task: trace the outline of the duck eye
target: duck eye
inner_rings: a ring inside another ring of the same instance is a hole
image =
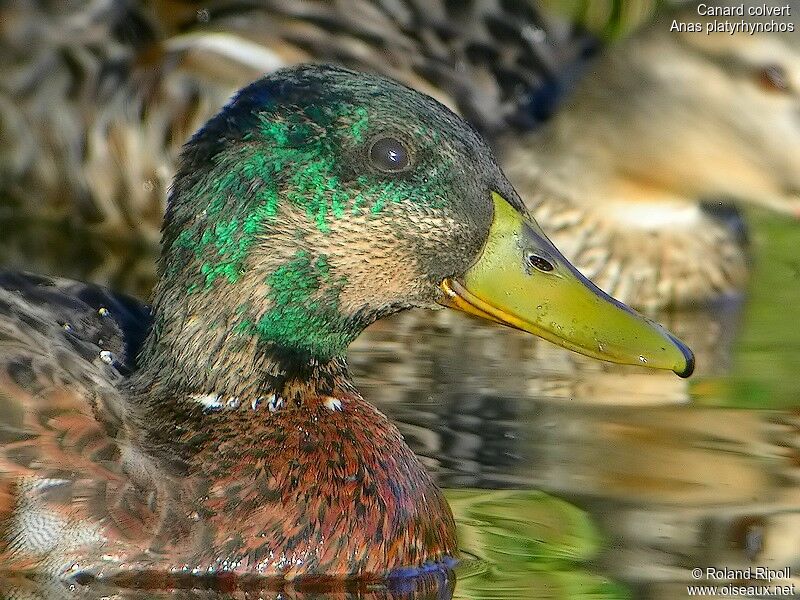
[[[377,139],[371,146],[369,153],[372,164],[379,170],[384,172],[395,173],[403,171],[407,169],[410,163],[409,154],[404,144],[399,140],[393,137],[385,137]]]
[[[533,254],[529,254],[527,257],[527,260],[530,266],[540,271],[544,272],[548,272],[553,271],[554,267],[552,263],[545,259],[537,255]]]
[[[787,75],[784,69],[779,65],[775,64],[771,64],[760,69],[759,74],[759,83],[767,90],[779,92],[786,92],[789,88]]]

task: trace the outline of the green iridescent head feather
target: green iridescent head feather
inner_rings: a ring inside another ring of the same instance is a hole
[[[490,189],[495,189],[519,203],[483,141],[467,124],[439,103],[390,80],[331,67],[307,66],[277,72],[248,86],[188,142],[166,212],[161,270],[172,282],[184,281],[184,294],[215,302],[226,315],[224,326],[238,333],[323,358],[341,355],[363,327],[383,315],[409,306],[432,306],[441,279],[463,271],[474,260],[485,239],[491,219]],[[370,149],[375,140],[388,137],[401,141],[409,153],[410,167],[399,173],[386,173],[370,162]]]

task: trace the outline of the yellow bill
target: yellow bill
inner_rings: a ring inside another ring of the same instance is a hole
[[[689,348],[660,325],[642,316],[605,293],[586,278],[558,251],[534,221],[522,215],[497,193],[493,193],[494,215],[487,242],[478,261],[461,277],[445,279],[440,285],[444,293],[440,304],[534,334],[566,348],[591,357],[612,362],[671,370],[682,377],[688,377],[694,370],[694,355]]]

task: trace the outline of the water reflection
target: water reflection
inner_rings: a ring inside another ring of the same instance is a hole
[[[448,600],[452,597],[454,581],[452,573],[444,573],[434,576],[396,582],[386,585],[375,585],[353,586],[347,588],[327,589],[323,586],[315,591],[287,589],[282,590],[260,589],[255,586],[230,591],[219,591],[220,587],[224,590],[226,586],[216,586],[205,589],[175,589],[168,591],[153,589],[130,589],[96,582],[84,585],[64,583],[45,579],[10,577],[0,579],[0,598],[11,600],[214,600],[410,600]]]
[[[689,403],[692,382],[720,376],[729,368],[731,344],[739,316],[736,303],[728,303],[716,312],[660,316],[696,350],[698,367],[695,377],[686,381],[670,373],[604,363],[571,353],[523,333],[485,324],[449,310],[434,314],[409,312],[374,324],[351,348],[349,359],[361,391],[399,424],[413,448],[438,473],[442,486],[496,488],[515,486],[542,486],[547,468],[555,468],[554,479],[563,477],[575,469],[578,456],[571,447],[562,455],[572,434],[581,448],[596,441],[593,421],[616,411],[626,414],[632,408],[682,405]],[[593,447],[588,457],[596,459],[602,448]]]
[[[793,411],[723,409],[703,405],[730,403],[732,352],[741,321],[740,304],[728,303],[711,311],[672,315],[670,324],[698,351],[698,378],[686,381],[667,374],[590,361],[519,334],[474,324],[459,315],[434,318],[432,324],[410,314],[375,327],[353,350],[352,360],[364,392],[399,425],[414,449],[423,456],[444,487],[540,489],[586,511],[602,537],[596,554],[586,553],[567,570],[573,576],[599,577],[611,587],[580,584],[595,597],[615,597],[622,590],[636,598],[673,598],[685,596],[693,568],[722,565],[733,569],[759,565],[775,569],[800,567],[800,418]],[[559,597],[539,590],[540,576],[520,582],[518,572],[508,564],[513,552],[500,545],[498,551],[480,555],[497,570],[488,587],[460,581],[455,594],[465,598]],[[506,528],[502,537],[538,538],[524,527],[537,513],[497,499],[494,515]],[[478,547],[473,537],[462,535],[462,545],[468,553]],[[481,542],[490,546],[498,540],[484,530]],[[761,377],[771,385],[781,385],[765,371]],[[527,563],[541,566],[542,558],[531,554]],[[553,527],[564,525],[564,517],[553,515]]]

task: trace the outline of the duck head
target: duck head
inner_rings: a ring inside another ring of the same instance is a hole
[[[672,370],[687,377],[693,369],[693,354],[659,325],[644,318],[600,291],[567,261],[532,220],[481,138],[463,120],[435,101],[391,80],[327,66],[303,66],[276,72],[245,88],[186,145],[167,207],[153,332],[143,355],[144,365],[155,366],[184,387],[240,394],[256,372],[273,373],[298,364],[326,364],[343,357],[348,346],[365,327],[381,317],[411,307],[439,308],[444,305],[539,335],[572,350],[604,360]]]

